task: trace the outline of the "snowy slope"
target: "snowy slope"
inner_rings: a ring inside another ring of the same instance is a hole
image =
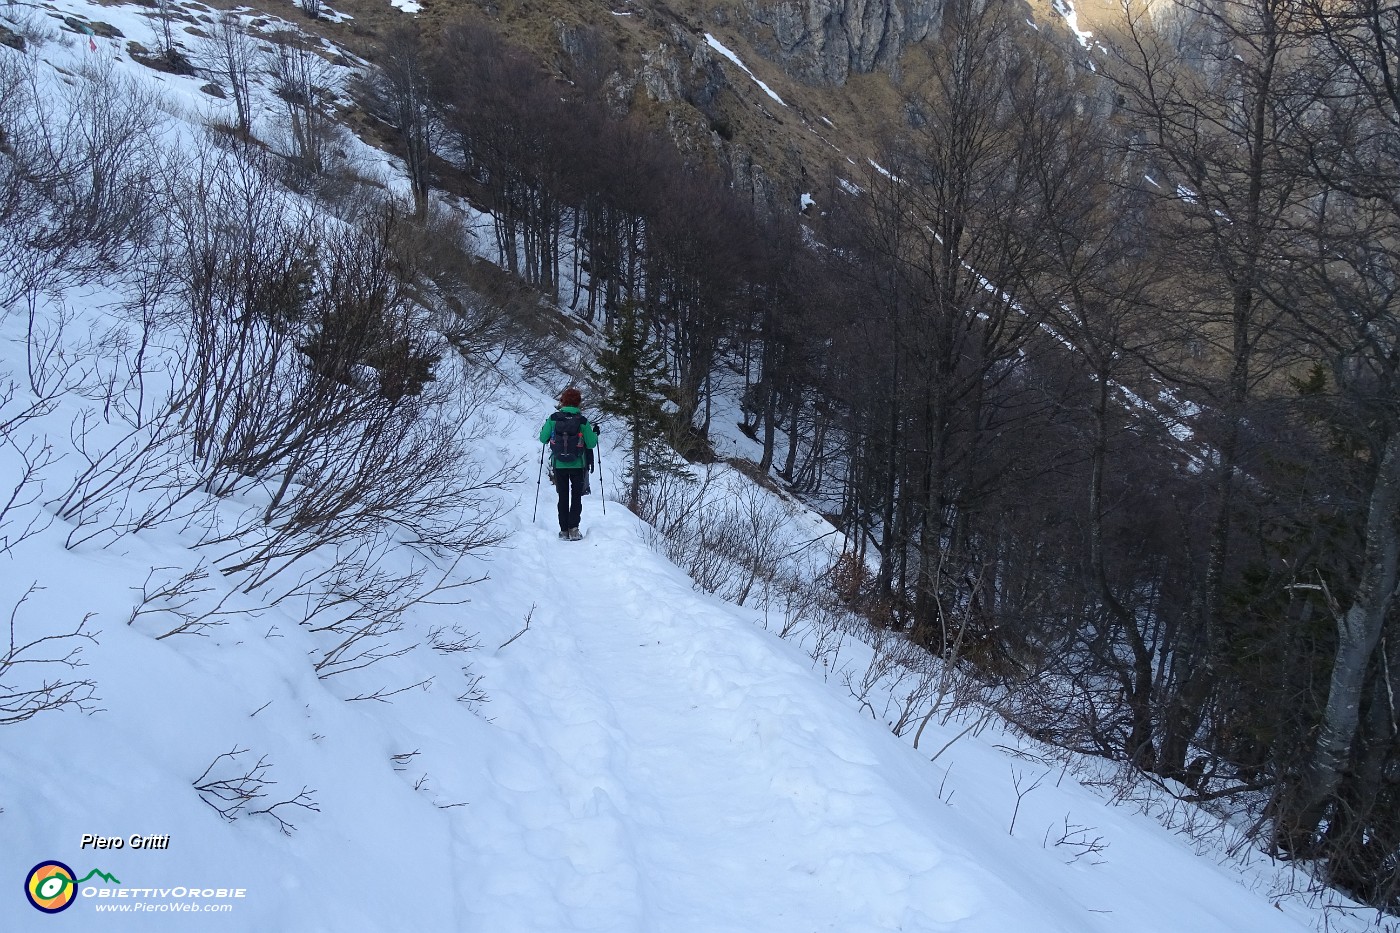
[[[1288,897],[1289,872],[1267,864],[1222,866],[1223,853],[1125,807],[1115,807],[1005,729],[969,729],[975,709],[933,717],[917,751],[850,694],[842,679],[870,670],[872,651],[851,636],[815,663],[807,631],[781,639],[782,620],[706,596],[648,545],[644,526],[615,501],[586,500],[583,543],[557,540],[546,486],[533,522],[535,431],[550,407],[548,394],[509,376],[474,411],[479,468],[520,469],[502,523],[509,535],[500,548],[471,555],[452,570],[457,600],[413,607],[391,647],[411,649],[359,671],[318,679],[310,659],[325,646],[286,605],[268,606],[212,573],[205,603],[227,598],[225,623],[204,635],[168,636],[170,611],[131,618],[144,585],[202,565],[197,529],[172,525],[75,546],[43,494],[16,506],[10,527],[43,529],[0,559],[0,613],[19,642],[69,631],[87,615],[98,634],[82,655],[99,700],[89,716],[66,710],[0,728],[0,930],[582,931],[1173,931],[1361,930],[1369,919]],[[90,286],[39,302],[40,322],[68,315],[65,353],[95,353],[92,337],[133,326],[113,309],[120,294]],[[102,403],[75,389],[23,432],[55,449],[44,478],[47,497],[66,487],[81,461],[70,428],[85,411],[99,417]],[[56,859],[83,879],[72,907],[48,917],[26,902],[22,884],[33,868]],[[0,369],[19,384],[11,405],[24,405],[28,318],[16,307],[0,316]],[[265,796],[227,821],[212,790],[252,774]],[[146,25],[128,8],[74,3],[62,9],[119,24],[131,36]],[[71,72],[87,46],[72,35],[35,53]],[[115,66],[196,100],[193,80],[157,76],[118,57]],[[0,453],[0,492],[8,493],[23,468],[18,446]],[[403,573],[416,558],[407,548],[387,549],[378,567]],[[259,506],[256,491],[242,491],[220,514]],[[122,849],[84,847],[84,835],[123,839]],[[799,542],[813,534],[810,515],[783,531]],[[170,108],[189,120],[215,104]],[[130,837],[156,837],[158,848],[137,850]]]
[[[171,904],[158,893],[125,902],[93,894],[51,921],[24,904],[17,881],[37,862],[56,857],[83,874],[98,867],[131,888],[245,888],[229,915],[201,917],[197,928],[315,930],[644,931],[967,930],[1143,931],[1308,929],[1309,915],[1296,903],[1281,910],[1157,825],[1052,775],[1024,800],[1011,835],[1015,775],[1044,772],[969,736],[932,764],[825,683],[804,653],[757,627],[748,613],[695,593],[686,578],[646,548],[636,520],[614,503],[606,517],[589,501],[584,543],[560,542],[546,520],[532,526],[523,503],[511,516],[514,534],[464,606],[418,609],[412,631],[422,639],[435,626],[459,626],[483,646],[469,658],[490,697],[476,716],[457,698],[466,686],[451,658],[423,649],[392,662],[389,684],[435,679],[386,703],[350,703],[309,670],[293,620],[270,612],[211,638],[156,641],[121,624],[123,586],[138,585],[148,566],[187,559],[170,542],[134,542],[122,553],[67,553],[50,539],[13,564],[4,589],[33,575],[51,586],[33,601],[51,619],[97,610],[102,638],[87,654],[105,709],[89,717],[64,714],[7,728],[1,754],[0,875],[16,881],[0,899],[5,928],[192,929],[190,916],[159,913],[97,918],[96,904]],[[189,786],[211,759],[237,745],[268,756],[280,789],[313,788],[319,811],[290,815],[297,831],[286,837],[265,817],[223,823]],[[83,851],[81,834],[170,834],[165,851]],[[1045,842],[1063,820],[1091,827],[1107,847],[1091,861]],[[525,455],[533,425],[518,420],[501,441]],[[937,730],[926,748],[940,748],[962,730],[958,723]],[[389,756],[419,752],[398,772]],[[544,399],[524,392],[518,399],[544,411]]]

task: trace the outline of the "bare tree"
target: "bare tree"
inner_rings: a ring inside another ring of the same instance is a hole
[[[309,39],[298,33],[284,31],[270,37],[274,45],[268,56],[267,72],[275,84],[275,93],[283,102],[287,128],[291,138],[293,159],[305,177],[321,176],[330,165],[336,144],[337,126],[327,110],[338,80],[334,65],[311,46]]]
[[[414,200],[416,216],[420,219],[426,216],[431,182],[430,163],[438,133],[438,120],[435,110],[435,91],[431,84],[432,68],[422,37],[416,26],[397,26],[385,38],[378,66],[365,80],[364,86],[372,111],[394,129],[396,146],[404,160]]]
[[[225,10],[206,29],[206,34],[200,43],[200,63],[204,70],[227,86],[235,104],[236,128],[239,134],[246,137],[251,131],[251,81],[258,68],[259,54],[258,45],[240,14]]]
[[[176,68],[184,60],[176,39],[177,24],[181,16],[178,0],[153,0],[150,11],[146,14],[156,32],[160,47],[160,52],[165,65]]]
[[[1300,134],[1299,161],[1309,179],[1324,190],[1295,215],[1288,270],[1273,296],[1286,307],[1315,356],[1314,413],[1352,455],[1342,464],[1360,547],[1339,569],[1295,586],[1334,621],[1336,638],[1325,705],[1319,712],[1298,776],[1278,796],[1277,842],[1292,852],[1327,857],[1329,878],[1372,903],[1394,909],[1400,901],[1400,874],[1395,867],[1397,809],[1391,785],[1397,729],[1394,699],[1400,680],[1387,648],[1397,631],[1396,598],[1400,591],[1400,309],[1395,284],[1400,265],[1393,234],[1400,211],[1395,195],[1400,163],[1393,136],[1400,125],[1400,91],[1391,71],[1397,50],[1391,11],[1365,1],[1342,9],[1307,3],[1308,33],[1325,53],[1314,75],[1326,104],[1315,109]]]
[[[936,645],[940,639],[939,604],[947,605],[978,565],[975,528],[967,520],[979,495],[988,495],[1008,476],[979,473],[984,443],[1008,429],[1008,419],[1026,417],[1018,396],[1027,359],[1022,350],[1038,332],[1031,308],[1017,303],[1040,255],[1027,131],[1035,129],[1016,118],[1013,91],[1034,79],[1034,55],[1013,43],[1014,9],[1004,2],[968,3],[948,7],[943,40],[927,45],[930,77],[909,95],[906,105],[915,118],[863,179],[858,222],[841,237],[869,258],[860,271],[880,310],[863,321],[870,360],[880,377],[869,416],[884,429],[871,441],[885,451],[868,462],[878,471],[885,535],[881,576],[912,601],[916,637]]]
[[[1112,72],[1139,145],[1137,154],[1146,166],[1160,165],[1166,182],[1158,188],[1162,216],[1170,220],[1182,276],[1182,294],[1190,297],[1192,338],[1215,343],[1214,364],[1225,370],[1224,380],[1194,379],[1209,393],[1221,427],[1213,438],[1215,493],[1198,617],[1173,654],[1177,685],[1158,764],[1161,773],[1181,776],[1214,681],[1211,659],[1220,652],[1225,593],[1233,558],[1244,428],[1252,400],[1285,360],[1287,344],[1277,339],[1281,312],[1267,297],[1288,213],[1308,196],[1289,164],[1293,136],[1310,103],[1310,92],[1292,64],[1303,48],[1296,6],[1274,0],[1242,0],[1223,4],[1183,3],[1163,25],[1134,10],[1127,14],[1125,41]],[[1173,24],[1183,21],[1192,24],[1184,40]]]
[[[1027,154],[1043,216],[1040,222],[1045,262],[1028,287],[1028,295],[1066,351],[1080,360],[1077,378],[1087,380],[1086,390],[1069,396],[1087,409],[1089,425],[1085,512],[1089,585],[1099,609],[1086,626],[1080,664],[1102,664],[1121,685],[1131,724],[1123,740],[1125,757],[1147,770],[1154,765],[1158,646],[1151,637],[1153,618],[1141,603],[1156,555],[1134,545],[1142,537],[1134,531],[1123,532],[1111,516],[1122,513],[1129,487],[1109,474],[1124,457],[1125,433],[1135,428],[1132,406],[1125,401],[1143,391],[1154,332],[1146,324],[1152,311],[1151,288],[1160,276],[1151,247],[1152,234],[1135,205],[1142,199],[1129,168],[1120,168],[1121,152],[1110,136],[1075,111],[1087,88],[1062,85],[1048,69],[1018,94],[1017,110],[1022,119],[1037,126],[1026,137],[1034,146]],[[1123,573],[1116,565],[1135,562],[1137,566]],[[1144,444],[1151,432],[1137,429]]]

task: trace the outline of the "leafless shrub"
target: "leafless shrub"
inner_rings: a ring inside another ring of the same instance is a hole
[[[140,589],[141,601],[134,607],[127,623],[130,627],[139,618],[167,611],[183,619],[196,618],[188,610],[198,602],[200,595],[213,591],[211,587],[201,585],[208,579],[208,573],[202,564],[180,575],[153,582],[157,573],[178,569],[173,567],[152,567]],[[186,621],[181,628],[193,624]]]
[[[995,719],[996,713],[992,707],[985,707],[979,710],[972,711],[964,718],[971,721],[960,732],[947,742],[931,757],[929,761],[935,761],[948,750],[968,735],[978,736]]]
[[[940,672],[929,661],[926,656],[919,658],[918,666],[906,668],[910,677],[901,677],[901,683],[907,685],[902,693],[892,687],[890,694],[892,701],[896,704],[897,716],[888,724],[895,735],[903,736],[918,719],[919,714],[933,703]]]
[[[864,671],[858,677],[854,671],[843,674],[843,682],[858,701],[875,718],[882,718],[894,734],[902,736],[922,717],[927,718],[934,703],[942,667],[934,658],[901,635],[885,629],[871,627],[865,630],[864,639],[871,650],[871,658]],[[878,716],[873,704],[879,696],[884,698],[883,707]]]
[[[1012,781],[1016,796],[1016,800],[1008,831],[1008,835],[1014,835],[1014,827],[1019,813],[1019,809],[1025,797],[1038,788],[1049,772],[1042,773],[1031,782],[1025,783],[1026,773],[1018,771],[1012,766]]]
[[[864,710],[868,711],[872,718],[878,718],[871,701],[871,692],[892,676],[899,677],[900,661],[891,643],[899,637],[889,632],[878,632],[869,646],[871,650],[871,657],[863,673],[857,676],[855,672],[846,672],[842,678],[843,684]]]
[[[360,701],[374,701],[387,703],[392,697],[410,690],[420,688],[426,691],[432,686],[433,678],[429,677],[414,683],[395,688],[382,686],[368,693],[355,695],[347,698],[347,702]]]
[[[1052,675],[1018,680],[1017,688],[1000,699],[998,707],[1004,717],[1033,738],[1054,744],[1070,751],[1112,759],[1120,756],[1131,730],[1131,712],[1125,704],[1121,684],[1115,679],[1072,664],[1061,664]]]
[[[481,407],[482,383],[468,379],[437,381],[434,366],[446,348],[427,329],[426,315],[410,296],[416,272],[403,250],[404,220],[392,205],[362,212],[359,226],[326,231],[271,192],[267,172],[255,162],[212,148],[201,153],[182,182],[189,194],[171,214],[186,285],[180,295],[188,347],[177,382],[186,388],[172,406],[190,439],[187,468],[200,490],[225,499],[240,491],[266,500],[230,521],[203,521],[199,546],[213,555],[211,564],[268,605],[294,604],[311,632],[331,638],[312,663],[322,677],[352,671],[412,649],[393,643],[404,611],[416,602],[439,598],[472,581],[454,580],[452,570],[464,554],[499,541],[495,519],[515,470],[479,471],[466,453],[485,426],[464,415]],[[413,548],[421,558],[413,570],[392,576],[376,566],[376,558],[397,545]],[[362,698],[381,699],[393,693],[382,690]]]
[[[868,623],[831,590],[825,573],[816,581],[803,571],[781,567],[786,555],[781,546],[789,516],[762,489],[747,483],[735,488],[721,481],[717,470],[707,469],[694,481],[663,475],[646,490],[642,516],[650,522],[649,542],[689,574],[697,587],[743,605],[752,600],[763,609],[765,628],[774,615],[780,620],[778,635],[798,640],[827,677],[836,676],[865,711],[902,737],[917,726],[914,742],[916,748],[930,720],[941,715],[945,726],[952,715],[986,698],[981,683],[961,670],[960,656],[967,619],[945,621],[944,629],[950,649],[939,659],[901,634]],[[870,659],[862,666],[841,663],[842,654],[854,638],[870,646]],[[986,723],[985,717],[964,733]]]
[[[73,672],[86,665],[80,657],[87,643],[96,643],[97,633],[87,627],[93,614],[86,615],[72,630],[34,636],[18,634],[20,610],[33,594],[41,589],[36,583],[30,586],[14,605],[9,615],[8,642],[0,656],[0,725],[22,722],[40,714],[67,709],[90,712],[94,709],[96,683],[90,679],[74,677]]]
[[[430,629],[427,640],[431,648],[443,654],[474,651],[481,647],[479,633],[468,633],[458,625],[452,625],[450,633],[445,626],[438,626]]]
[[[43,122],[43,99],[38,93],[34,77],[34,60],[28,56],[0,54],[0,126],[4,126],[4,148],[0,152],[0,308],[6,308],[25,292],[30,283],[24,275],[26,260],[34,261],[27,244],[44,209],[44,198],[41,188],[34,183],[33,174],[43,163],[38,157],[37,131]]]
[[[110,63],[88,62],[58,96],[39,95],[32,65],[5,55],[0,67],[0,121],[5,127],[5,152],[0,155],[0,277],[0,306],[23,298],[28,309],[26,345],[30,396],[28,406],[5,416],[0,431],[10,442],[17,424],[51,410],[58,396],[74,391],[102,399],[102,418],[131,416],[117,399],[131,383],[131,374],[103,368],[91,346],[70,343],[70,316],[60,302],[40,302],[40,294],[79,284],[103,274],[122,277],[131,260],[151,239],[160,208],[159,187],[154,182],[160,151],[154,137],[162,119],[152,91],[115,73]],[[99,450],[91,445],[92,414],[84,411],[73,426],[88,465],[50,508],[78,525],[70,545],[105,527],[111,503],[131,491],[124,475],[135,462],[144,462],[148,438],[129,437]],[[1,400],[7,408],[15,395],[12,387]],[[39,463],[22,454],[32,471]]]
[[[5,127],[5,151],[0,157],[0,308],[20,298],[88,281],[100,273],[121,273],[135,246],[152,238],[161,207],[161,189],[155,183],[160,150],[157,130],[163,119],[155,90],[121,75],[110,62],[86,59],[75,80],[55,96],[40,91],[34,64],[21,56],[5,56],[0,72],[0,121]]]
[[[406,607],[466,584],[452,575],[462,555],[500,541],[497,517],[516,469],[479,470],[468,453],[483,427],[472,417],[483,382],[437,379],[436,366],[449,350],[420,301],[436,298],[435,286],[424,282],[413,244],[417,229],[392,205],[360,211],[355,225],[321,225],[282,194],[258,155],[207,145],[180,163],[155,159],[147,146],[159,108],[149,101],[93,89],[122,89],[108,71],[84,76],[70,107],[41,112],[31,72],[0,72],[0,107],[18,116],[0,180],[0,209],[18,221],[0,235],[0,267],[26,273],[5,300],[27,295],[31,312],[30,388],[40,401],[24,411],[0,410],[8,444],[17,425],[46,411],[58,394],[77,390],[94,404],[76,414],[70,430],[78,464],[73,481],[46,504],[51,513],[73,524],[67,544],[110,541],[176,518],[199,530],[209,564],[170,579],[148,576],[130,621],[172,614],[178,623],[160,637],[206,631],[227,616],[224,599],[211,606],[206,566],[237,579],[237,589],[272,604],[301,600],[307,627],[328,640],[313,663],[321,676],[343,673],[410,649],[393,642]],[[135,336],[91,341],[108,355],[74,353],[63,316],[34,296],[77,280],[27,273],[23,263],[62,248],[86,270],[114,269],[123,254],[146,249],[134,275],[141,330]],[[318,55],[302,45],[282,47],[283,83],[303,161],[320,164],[310,146],[325,103]],[[144,381],[153,330],[174,325],[185,338],[168,397],[147,398]],[[39,475],[52,459],[44,447],[18,447],[25,471],[0,520],[36,500]],[[419,554],[414,569],[392,578],[366,562],[367,555],[403,545]],[[264,500],[240,513],[221,505],[236,494]],[[234,45],[242,33],[224,21]]]
[[[717,477],[717,471],[705,469],[698,478],[669,472],[657,477],[655,482],[646,487],[640,500],[639,516],[649,525],[648,538],[651,545],[669,557],[672,552],[683,556],[686,546],[696,541],[695,528],[704,517],[704,507],[712,498],[711,488]]]
[[[413,649],[412,644],[391,649],[385,638],[402,630],[402,624],[397,618],[371,615],[357,626],[341,631],[342,638],[320,654],[313,665],[319,677],[324,678],[364,668],[378,661],[405,655]]]
[[[120,327],[79,340],[70,335],[70,320],[64,305],[49,302],[41,315],[33,302],[27,340],[32,404],[16,417],[27,418],[50,410],[61,395],[92,402],[75,413],[68,429],[78,467],[70,482],[45,505],[52,513],[73,524],[66,543],[70,547],[97,539],[103,544],[163,522],[197,487],[174,454],[184,443],[178,401],[148,396],[145,387],[147,355],[156,321],[148,316],[139,322],[139,334],[133,337]]]
[[[260,585],[320,547],[391,534],[419,550],[460,554],[497,543],[494,519],[502,506],[496,494],[511,482],[514,467],[486,474],[465,453],[480,422],[457,415],[477,408],[476,385],[466,381],[436,382],[433,368],[440,352],[396,273],[392,244],[400,221],[389,211],[366,229],[309,239],[285,229],[239,231],[250,256],[269,256],[271,275],[240,275],[237,265],[205,278],[218,288],[193,294],[188,416],[194,426],[195,453],[209,473],[212,493],[225,496],[241,483],[271,481],[270,500],[258,517],[260,531],[247,523],[207,538],[203,546],[223,548],[218,564],[225,573],[248,573],[245,589]],[[244,314],[239,289],[248,283],[273,282],[272,302],[250,303],[259,314]],[[306,267],[296,254],[316,242],[319,268]],[[240,170],[234,181],[234,200],[246,185]],[[261,214],[261,196],[246,192]],[[210,252],[214,268],[226,253]]]
[[[0,424],[0,442],[12,449],[19,460],[19,470],[8,495],[0,504],[0,556],[13,553],[15,548],[24,541],[46,529],[51,520],[49,514],[37,509],[22,526],[16,525],[16,517],[24,514],[27,508],[42,499],[45,470],[54,460],[52,448],[46,441],[31,437],[22,447]],[[4,408],[5,397],[0,395],[0,413]]]
[[[65,490],[47,504],[56,515],[73,524],[65,544],[70,548],[96,540],[106,545],[124,535],[157,525],[194,490],[172,481],[166,457],[179,442],[181,434],[175,412],[169,411],[126,432],[114,441],[97,428],[100,417],[94,412],[85,410],[76,415],[70,427],[70,437],[83,466]],[[134,501],[138,493],[160,492],[154,499]]]
[[[318,574],[299,581],[298,586],[274,602],[297,599],[303,604],[303,623],[313,634],[330,636],[330,643],[312,663],[319,677],[324,678],[365,668],[378,661],[407,654],[415,645],[391,647],[391,637],[403,630],[402,613],[418,601],[423,589],[424,567],[407,577],[374,567],[373,552],[349,554],[334,563],[325,574]]]
[[[779,570],[789,518],[785,510],[762,489],[748,482],[731,483],[717,510],[711,509],[711,517],[702,524],[699,544],[702,550],[713,553],[739,572],[731,573],[721,595],[741,606],[748,600],[756,585],[772,580]]]
[[[493,365],[507,351],[519,357],[526,377],[535,380],[554,378],[561,368],[560,346],[570,348],[563,368],[569,372],[582,372],[577,362],[580,353],[572,347],[578,335],[563,324],[560,317],[543,306],[539,294],[502,269],[473,255],[468,245],[479,235],[460,215],[430,212],[428,230],[440,230],[442,235],[433,237],[432,277],[444,303],[458,318],[445,332],[453,346],[471,363]]]
[[[155,637],[156,641],[182,634],[207,635],[211,629],[226,624],[230,618],[239,615],[257,615],[259,610],[238,610],[225,608],[233,595],[232,591],[227,592],[212,605],[202,605],[204,595],[215,591],[214,587],[206,585],[210,575],[206,565],[202,562],[194,568],[179,574],[157,578],[157,574],[178,569],[171,567],[152,567],[139,590],[141,600],[133,609],[127,624],[132,626],[138,619],[166,615],[173,616],[178,624]]]
[[[264,754],[250,767],[244,767],[238,763],[238,758],[247,753],[247,749],[235,747],[231,751],[217,756],[192,783],[200,798],[226,821],[233,822],[252,802],[265,796],[264,789],[273,782],[266,776],[271,767]]]
[[[45,392],[28,395],[21,395],[22,387],[8,374],[0,375],[0,439],[16,444],[22,428],[30,422],[52,412],[63,390],[62,386],[51,386]]]
[[[760,489],[749,484],[723,480],[720,470],[706,467],[697,481],[664,472],[648,485],[642,496],[642,517],[652,525],[652,544],[688,573],[698,588],[743,605],[761,582],[773,580],[778,571],[783,530],[789,520],[785,512]]]
[[[283,199],[260,161],[206,147],[174,183],[181,189],[170,216],[172,238],[178,243],[181,315],[171,322],[180,324],[189,351],[180,362],[176,382],[189,388],[179,402],[183,422],[192,439],[194,460],[207,475],[206,489],[215,495],[229,495],[243,478],[253,477],[284,455],[286,449],[306,428],[289,420],[290,397],[305,380],[294,365],[294,336],[290,329],[302,313],[313,275],[312,258],[316,233],[310,214]]]
[[[182,20],[188,20],[189,16],[182,10],[178,0],[150,0],[150,4],[145,14],[156,34],[160,50],[160,59],[147,64],[156,64],[160,69],[179,74],[188,74],[193,72],[193,67],[178,42],[179,24]]]
[[[479,633],[467,633],[461,626],[453,625],[449,631],[446,626],[438,626],[431,629],[428,635],[428,643],[433,650],[445,655],[464,653],[479,650],[481,646]],[[489,696],[481,685],[483,678],[481,674],[475,674],[469,666],[464,666],[461,671],[466,681],[466,689],[457,698],[459,702],[465,703],[473,713],[479,712],[479,707],[489,701]],[[526,629],[528,629],[529,617],[527,616]]]
[[[288,808],[292,810],[300,809],[312,812],[320,812],[320,806],[314,799],[315,790],[303,785],[301,790],[294,796],[271,804],[267,807],[256,810],[249,810],[249,815],[267,815],[276,821],[281,832],[285,835],[289,836],[296,830],[296,826],[287,819],[283,814],[278,812],[282,808]]]
[[[385,570],[382,562],[391,543],[384,541],[377,547],[365,544],[342,550],[338,558],[321,570],[305,573],[287,591],[263,588],[262,599],[301,614],[304,624],[323,646],[313,653],[313,667],[322,679],[366,668],[380,661],[409,654],[417,643],[400,643],[396,637],[404,628],[403,614],[415,604],[426,602],[442,603],[457,590],[476,581],[448,579],[453,567],[438,567],[424,560],[399,573]],[[400,688],[383,688],[350,698],[382,700],[417,686],[424,686],[428,680]],[[470,650],[472,645],[447,644],[449,650]],[[433,643],[442,651],[443,642]]]
[[[966,615],[961,615],[949,648],[937,662],[937,678],[921,685],[921,690],[925,685],[933,692],[930,702],[915,734],[913,744],[916,749],[927,725],[935,716],[942,715],[942,725],[947,725],[951,717],[958,712],[987,702],[986,687],[978,677],[963,668],[961,654],[968,619]]]
[[[272,765],[263,754],[251,767],[240,764],[237,759],[248,753],[248,749],[235,747],[232,751],[218,755],[192,783],[200,798],[225,820],[231,822],[244,815],[266,815],[276,821],[280,830],[288,836],[296,829],[279,810],[289,808],[320,812],[320,808],[314,798],[315,791],[304,786],[295,796],[258,809],[250,809],[256,802],[268,797],[267,789],[276,783],[269,775]]]
[[[803,636],[813,625],[813,620],[820,618],[835,618],[819,588],[795,574],[784,574],[771,585],[764,588],[761,595],[760,605],[764,612],[763,623],[766,630],[774,631],[770,623],[775,616],[778,623],[776,634],[785,639]]]
[[[14,31],[25,43],[24,51],[30,46],[43,46],[56,40],[60,34],[53,26],[50,17],[41,14],[35,9],[27,9],[14,0],[7,0],[6,18],[14,27]]]
[[[825,679],[838,669],[839,660],[849,635],[839,619],[832,613],[820,611],[810,620],[809,639],[806,643],[807,650],[814,664],[820,662],[823,668]]]
[[[462,694],[458,696],[457,700],[467,705],[468,709],[479,714],[481,706],[490,701],[489,696],[481,685],[482,675],[472,673],[470,669],[464,668],[463,672],[467,679],[467,688]]]
[[[439,566],[423,558],[404,571],[389,572],[381,562],[393,543],[382,538],[376,543],[368,541],[353,542],[327,551],[337,556],[326,566],[303,573],[287,588],[272,587],[273,575],[260,579],[260,600],[298,613],[313,636],[323,645],[313,654],[313,666],[321,679],[362,669],[380,661],[405,655],[417,645],[398,643],[396,637],[404,628],[403,614],[411,607],[422,602],[446,603],[460,600],[453,594],[476,581],[452,578],[453,565]],[[397,689],[356,698],[380,699],[401,691]],[[313,539],[307,539],[311,554],[321,548]]]
[[[1103,860],[1098,857],[1108,850],[1108,844],[1095,829],[1070,822],[1067,814],[1062,825],[1057,828],[1053,823],[1047,828],[1043,842],[1043,847],[1053,846],[1064,849],[1071,855],[1067,863],[1072,864],[1086,857],[1090,859],[1090,864],[1102,864]],[[1052,839],[1052,834],[1059,834]]]

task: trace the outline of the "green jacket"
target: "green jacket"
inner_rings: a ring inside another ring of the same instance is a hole
[[[576,469],[584,467],[586,463],[585,458],[576,458],[568,460],[562,460],[551,455],[550,464],[552,468],[561,469]],[[582,424],[581,430],[586,448],[591,450],[597,446],[597,434],[592,424],[585,419]],[[544,422],[539,434],[540,443],[549,444],[554,432],[554,421],[552,417]],[[557,413],[572,414],[579,414],[580,410],[576,407],[569,406],[560,408]]]

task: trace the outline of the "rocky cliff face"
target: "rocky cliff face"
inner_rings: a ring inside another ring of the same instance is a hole
[[[744,11],[757,28],[750,30],[750,39],[765,55],[783,64],[789,73],[812,84],[841,85],[851,74],[896,68],[904,46],[922,40],[940,26],[943,0],[744,0]]]

